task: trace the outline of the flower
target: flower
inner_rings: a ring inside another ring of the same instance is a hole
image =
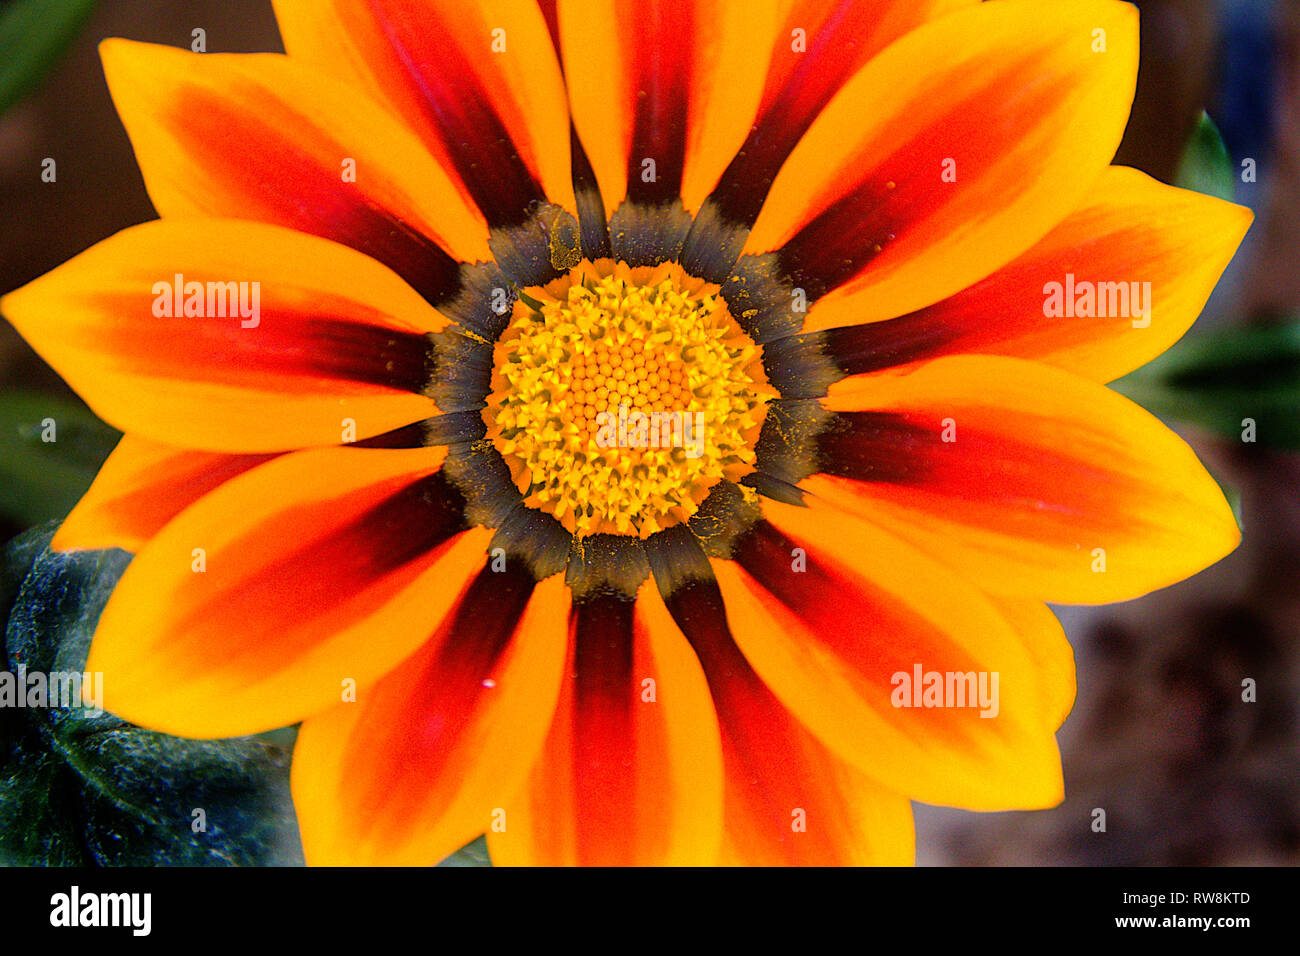
[[[109,83],[161,220],[124,230],[2,301],[4,315],[124,438],[56,539],[57,548],[121,546],[138,552],[99,621],[88,667],[105,673],[105,706],[141,725],[196,738],[248,734],[301,721],[292,784],[309,863],[432,863],[486,830],[497,863],[907,863],[914,853],[910,800],[985,810],[1054,806],[1063,790],[1055,733],[1074,701],[1073,656],[1047,603],[1127,600],[1192,575],[1235,548],[1239,532],[1221,493],[1185,443],[1104,384],[1161,353],[1190,326],[1249,226],[1249,212],[1109,164],[1123,132],[1137,72],[1137,10],[1116,0],[917,0],[547,3],[530,0],[276,0],[287,55],[202,55],[115,39],[101,47]]]

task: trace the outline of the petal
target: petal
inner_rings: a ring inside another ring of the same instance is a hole
[[[1012,627],[1034,663],[1043,690],[1043,713],[1047,718],[1047,730],[1054,732],[1061,727],[1073,707],[1076,694],[1076,678],[1074,653],[1059,621],[1051,609],[1041,602],[990,594],[988,598]]]
[[[1074,210],[1113,156],[1125,126],[1137,74],[1137,10],[1117,0],[1061,0],[1046,6],[1036,0],[1000,0],[940,18],[913,31],[868,63],[831,101],[783,166],[745,248],[752,253],[776,249],[779,269],[815,303],[805,318],[805,331],[898,316],[958,292],[1025,251]],[[1104,31],[1106,52],[1093,52],[1094,31]],[[844,302],[847,294],[870,291],[850,306]]]
[[[432,302],[447,300],[459,290],[459,262],[489,258],[486,224],[411,132],[367,95],[331,76],[280,54],[196,54],[163,46],[113,39],[101,44],[101,55],[114,102],[131,138],[152,201],[162,216],[219,216],[259,220],[322,236],[351,246],[390,266]]]
[[[175,448],[132,435],[124,435],[96,476],[92,486],[60,526],[50,546],[56,551],[119,548],[134,552],[189,505],[231,479],[277,456],[273,455],[230,455]]]
[[[530,203],[548,200],[575,209],[570,175],[569,122],[563,80],[547,27],[535,0],[314,0],[274,0],[276,15],[289,56],[351,81],[384,102],[411,127],[444,169],[451,170],[492,226],[513,225],[526,219]]]
[[[1151,414],[1103,386],[1033,362],[994,356],[954,356],[927,363],[906,374],[860,376],[837,383],[823,405],[844,414],[818,440],[822,474],[800,483],[805,490],[849,507],[958,567],[988,591],[1061,603],[1103,603],[1130,599],[1187,578],[1231,552],[1239,541],[1239,530],[1223,494],[1186,444]]]
[[[1034,359],[1098,381],[1111,381],[1153,359],[1174,344],[1194,322],[1254,218],[1250,210],[1208,196],[1167,186],[1131,168],[1109,167],[1082,207],[1027,252],[980,282],[940,302],[898,318],[828,330],[827,349],[845,372],[857,374],[949,354],[976,352]],[[1081,310],[1075,308],[1084,294],[1098,297]],[[1055,288],[1059,309],[1048,304]]]
[[[223,485],[183,512],[146,545],[129,566],[102,613],[86,669],[104,672],[105,708],[134,723],[180,736],[217,737],[254,733],[287,725],[338,703],[347,686],[367,687],[419,646],[451,604],[465,579],[481,568],[489,535],[483,528],[465,533],[464,499],[437,469],[446,453],[440,449],[377,450],[317,449],[284,456]]]
[[[691,580],[667,597],[669,609],[693,646],[706,673],[721,727],[726,770],[725,801],[726,837],[722,862],[743,865],[911,865],[915,853],[911,805],[905,797],[884,789],[834,755],[790,714],[752,669],[731,636],[722,597],[714,580]]]
[[[722,761],[716,719],[698,662],[651,585],[645,584],[635,600],[607,593],[575,602],[570,619],[571,651],[559,703],[545,746],[522,793],[506,809],[507,825],[488,834],[490,857],[499,865],[714,865],[717,860],[723,821]]]
[[[787,7],[778,30],[756,118],[710,198],[724,220],[748,227],[755,222],[769,188],[787,157],[832,97],[871,58],[895,40],[929,20],[980,2],[976,0],[794,0]]]
[[[734,3],[677,2],[666,0],[618,0],[600,4],[560,1],[559,26],[574,122],[595,172],[609,215],[625,199],[655,205],[682,198],[688,211],[696,211],[751,129],[779,19],[780,4],[774,0]],[[645,162],[653,159],[653,179]]]
[[[484,568],[471,583],[443,585],[456,603],[434,637],[354,703],[344,703],[303,723],[295,748],[291,782],[306,858],[311,865],[432,865],[500,821],[514,825],[503,813],[542,744],[554,710],[564,662],[567,589],[558,575],[535,585],[524,566],[508,564],[502,573]]]
[[[983,810],[1047,807],[1063,798],[1060,760],[1044,711],[1046,696],[1033,661],[995,606],[957,574],[887,532],[814,498],[806,509],[765,499],[764,517],[734,544],[731,561],[714,561],[714,570],[725,604],[732,635],[752,667],[783,704],[831,750],[888,789],[920,801]],[[921,691],[929,680],[940,680],[953,696],[926,703]]]
[[[358,438],[370,437],[435,414],[432,400],[418,393],[428,382],[429,345],[424,334],[444,327],[446,321],[392,272],[354,250],[284,228],[233,220],[160,220],[127,229],[0,300],[0,310],[103,419],[123,430],[162,443],[218,452],[267,452],[340,442],[351,418]]]

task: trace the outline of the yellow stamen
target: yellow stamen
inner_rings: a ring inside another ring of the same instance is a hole
[[[737,480],[754,469],[754,450],[768,401],[777,395],[762,372],[761,351],[730,316],[717,286],[689,276],[676,264],[637,268],[607,260],[583,262],[547,287],[526,289],[495,349],[492,388],[483,414],[490,438],[503,455],[528,505],[552,512],[568,530],[584,536],[599,533],[648,535],[688,519],[719,480]]]

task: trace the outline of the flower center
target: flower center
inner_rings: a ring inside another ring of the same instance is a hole
[[[489,434],[529,505],[552,513],[569,531],[582,536],[603,533],[648,535],[688,519],[720,479],[737,480],[753,470],[754,450],[768,401],[778,393],[766,383],[760,349],[736,324],[714,284],[689,276],[676,264],[636,268],[606,260],[584,261],[548,286],[527,288],[516,303],[511,322],[496,344],[491,389],[483,415]]]

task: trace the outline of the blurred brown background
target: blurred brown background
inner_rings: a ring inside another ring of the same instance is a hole
[[[1192,580],[1127,605],[1058,611],[1077,651],[1080,696],[1061,733],[1068,800],[1054,811],[982,815],[918,806],[918,861],[924,864],[1226,864],[1293,863],[1300,859],[1300,516],[1300,458],[1180,429],[1219,478],[1241,491],[1246,540],[1233,556]],[[1217,121],[1235,161],[1257,159],[1258,182],[1239,186],[1238,200],[1255,208],[1257,222],[1197,329],[1262,321],[1297,311],[1300,297],[1300,5],[1290,0],[1147,0],[1142,3],[1143,53],[1137,101],[1119,160],[1168,181],[1202,108]],[[102,4],[40,89],[0,118],[0,293],[15,288],[128,225],[155,218],[124,133],[110,102],[95,48],[100,38],[119,36],[189,47],[193,28],[205,29],[208,53],[281,50],[269,0],[114,0]],[[71,399],[76,397],[6,324],[0,322],[0,386],[36,388]],[[57,184],[40,182],[40,163],[47,156],[58,161]],[[1241,680],[1256,679],[1258,702],[1241,702]],[[1106,833],[1092,832],[1093,809],[1106,810]],[[0,527],[0,539],[21,530],[10,522]]]

